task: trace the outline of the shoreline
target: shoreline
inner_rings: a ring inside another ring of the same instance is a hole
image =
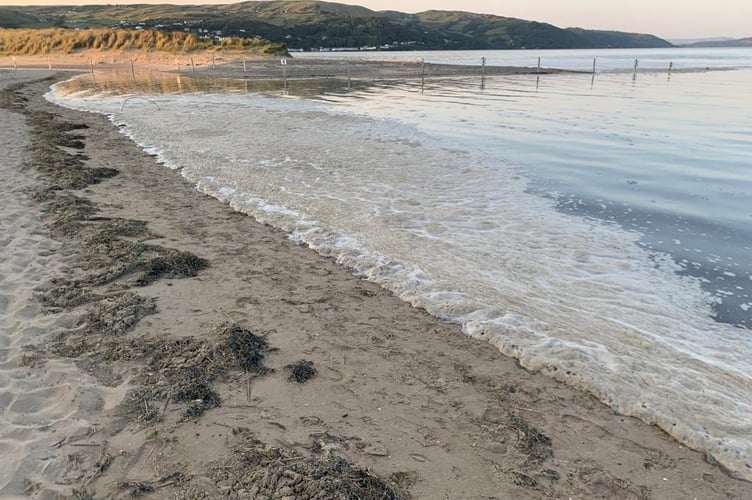
[[[95,51],[73,54],[53,54],[49,56],[0,56],[0,70],[13,70],[16,66],[20,69],[46,69],[56,71],[76,71],[84,73],[117,70],[154,70],[185,74],[189,76],[203,77],[207,76],[234,79],[275,79],[350,78],[356,80],[370,79],[423,78],[461,76],[489,76],[533,74],[544,75],[565,73],[588,74],[588,72],[541,67],[493,66],[478,66],[426,63],[420,61],[378,60],[363,59],[337,60],[322,58],[269,57],[250,54],[200,52],[195,54],[145,53],[110,53]]]
[[[136,404],[101,411],[96,429],[81,442],[67,441],[59,452],[77,451],[80,478],[67,487],[106,497],[124,496],[134,489],[156,489],[152,497],[248,496],[256,485],[268,495],[290,493],[293,498],[309,498],[300,485],[324,492],[319,472],[340,482],[329,499],[353,484],[385,485],[415,498],[544,497],[599,498],[743,498],[749,484],[730,478],[656,428],[615,413],[588,395],[523,369],[488,344],[462,336],[459,326],[445,324],[305,248],[297,246],[280,231],[262,225],[201,194],[175,173],[160,165],[119,132],[105,117],[59,108],[41,98],[50,83],[42,81],[7,93],[13,111],[25,115],[37,140],[62,140],[63,159],[80,156],[63,171],[38,158],[46,188],[38,198],[58,224],[51,228],[67,257],[71,279],[50,287],[57,308],[84,315],[78,328],[58,336],[40,359],[69,359],[106,386],[135,389]],[[262,364],[240,365],[227,340],[249,329],[268,343]],[[317,375],[304,384],[290,383],[286,366],[302,360],[313,362]]]

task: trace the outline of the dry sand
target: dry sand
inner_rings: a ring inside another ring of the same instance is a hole
[[[458,326],[443,323],[304,247],[296,246],[287,236],[195,191],[179,175],[158,164],[117,130],[105,117],[55,107],[42,98],[51,80],[0,90],[0,132],[5,178],[25,180],[12,189],[16,210],[3,214],[3,307],[14,319],[2,322],[2,351],[17,358],[22,344],[30,343],[24,363],[2,364],[2,412],[7,420],[25,388],[5,383],[11,378],[48,387],[39,420],[61,415],[54,433],[44,423],[9,438],[0,430],[2,493],[41,497],[114,498],[141,495],[145,498],[504,498],[751,499],[751,484],[733,479],[656,428],[616,414],[590,396],[522,368],[484,342],[464,337]],[[297,375],[316,374],[304,383],[292,381],[289,365],[303,360]],[[46,451],[30,460],[40,466],[21,468],[35,442]],[[86,388],[91,401],[81,403],[80,388]]]

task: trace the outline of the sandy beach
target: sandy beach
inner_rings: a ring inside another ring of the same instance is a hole
[[[51,84],[70,75],[0,70],[0,139],[3,175],[9,180],[3,188],[0,333],[0,409],[0,498],[69,498],[385,498],[752,499],[750,484],[732,477],[651,425],[617,414],[591,396],[521,367],[486,342],[465,337],[458,325],[444,323],[291,240],[284,233],[264,225],[199,192],[124,136],[106,117],[57,107],[43,99]]]

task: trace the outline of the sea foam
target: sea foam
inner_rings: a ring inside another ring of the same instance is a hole
[[[166,166],[176,169],[199,189],[264,222],[288,231],[291,237],[353,269],[358,274],[384,286],[404,300],[439,317],[460,323],[468,336],[485,339],[526,366],[591,392],[618,411],[658,425],[687,446],[702,450],[737,476],[752,481],[752,345],[748,330],[712,321],[712,300],[696,279],[678,274],[681,268],[669,257],[638,246],[639,235],[611,224],[558,212],[552,200],[527,193],[528,181],[502,160],[437,139],[406,123],[343,112],[324,103],[249,95],[180,95],[155,98],[160,110],[146,102],[130,101],[121,112],[122,97],[66,96],[54,91],[49,98],[63,105],[107,114],[131,139],[155,152]]]

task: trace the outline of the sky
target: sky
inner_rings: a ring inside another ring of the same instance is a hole
[[[431,9],[446,10],[459,10],[513,17],[550,23],[560,27],[577,27],[649,33],[665,38],[695,38],[721,36],[740,37],[752,37],[752,0],[408,0],[339,0],[344,3],[364,6],[374,10],[398,10],[404,12],[418,12]],[[121,0],[117,1],[93,0],[0,0],[0,5],[58,5],[120,3],[176,3],[191,4],[214,3],[235,3],[228,0]]]

